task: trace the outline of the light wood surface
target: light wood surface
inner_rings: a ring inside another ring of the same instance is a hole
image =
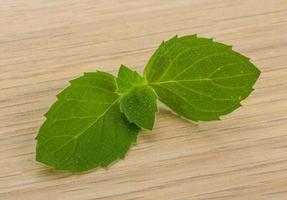
[[[287,0],[201,0],[185,1],[165,0],[149,1],[121,0],[117,1],[99,0],[4,0],[0,4],[0,199],[43,200],[84,200],[97,199],[115,200],[150,199],[154,200],[229,199],[287,199],[287,34]],[[118,162],[107,169],[98,169],[84,174],[55,173],[47,167],[35,161],[35,136],[44,119],[43,115],[55,100],[55,95],[68,85],[68,80],[76,77],[87,71],[103,70],[115,74],[122,63],[142,72],[146,62],[161,41],[177,34],[184,35],[194,33],[207,37],[213,37],[218,41],[233,45],[234,49],[251,58],[253,63],[259,67],[262,73],[251,96],[243,102],[243,106],[220,121],[210,122],[190,123],[175,116],[167,109],[162,106],[157,116],[155,129],[151,131],[141,131],[137,145],[132,148],[124,160]]]

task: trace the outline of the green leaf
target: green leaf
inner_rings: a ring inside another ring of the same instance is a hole
[[[144,85],[146,84],[146,80],[139,74],[135,71],[133,71],[127,67],[123,65],[121,65],[119,70],[117,79],[116,80],[118,89],[117,90],[118,93],[123,94],[128,92],[134,88],[134,87]]]
[[[153,55],[147,64],[145,69],[144,74],[149,83],[154,89],[162,102],[168,106],[175,112],[181,116],[196,121],[202,121],[217,120],[221,116],[231,112],[240,106],[240,102],[252,92],[252,87],[260,75],[260,71],[250,62],[248,58],[232,50],[230,46],[215,42],[210,39],[203,38],[199,38],[195,35],[190,36],[179,37],[176,36],[165,42],[163,42]]]
[[[139,87],[135,87],[132,91],[122,97],[120,104],[121,111],[126,115],[130,122],[134,122],[137,126],[150,130],[153,128],[155,119],[155,114],[157,111],[157,96],[152,88],[146,85]]]
[[[116,92],[116,88],[115,77],[107,73],[101,72],[95,72],[93,73],[86,73],[81,77],[71,81],[71,85],[58,95],[58,100],[45,115],[47,119],[40,129],[37,139],[37,152],[36,159],[41,162],[53,167],[57,170],[82,171],[88,170],[99,166],[104,168],[117,159],[123,158],[130,147],[135,142],[139,128],[134,123],[129,123],[126,117],[120,110],[120,97]]]
[[[134,123],[138,126],[147,129],[151,130],[153,127],[155,119],[155,112],[157,112],[157,96],[154,91],[150,86],[146,85],[145,79],[140,76],[137,72],[131,70],[125,66],[122,65],[119,71],[117,81],[118,90],[122,95],[120,102],[120,107],[122,112],[126,115],[130,122]]]

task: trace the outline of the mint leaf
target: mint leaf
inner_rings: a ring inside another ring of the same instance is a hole
[[[193,35],[181,37],[176,36],[167,41],[162,43],[150,59],[145,68],[143,77],[138,73],[122,65],[116,79],[113,75],[103,72],[91,72],[71,81],[71,85],[58,95],[58,99],[46,114],[46,120],[40,129],[37,139],[36,160],[46,164],[57,170],[84,171],[97,167],[105,167],[117,159],[123,158],[132,144],[136,142],[136,138],[140,128],[153,129],[157,107],[157,97],[179,115],[195,121],[200,121],[218,120],[221,116],[231,112],[240,106],[240,102],[252,92],[252,88],[261,73],[246,57],[232,50],[231,46],[215,42],[210,39],[202,38]]]
[[[122,112],[126,115],[130,122],[134,122],[137,126],[150,130],[153,128],[155,119],[155,112],[157,112],[157,106],[156,102],[157,100],[157,96],[152,88],[146,85],[140,87],[136,87],[130,92],[121,99],[120,106]]]
[[[117,90],[118,93],[123,94],[128,92],[137,86],[146,85],[147,82],[146,81],[142,76],[135,71],[134,71],[123,65],[121,65],[119,70],[117,79],[116,80],[118,89]]]
[[[139,128],[135,125],[129,122],[120,110],[120,97],[116,92],[116,85],[114,76],[103,72],[96,72],[94,73],[86,73],[81,77],[71,81],[71,85],[58,95],[58,100],[45,115],[47,119],[40,129],[37,139],[37,152],[36,159],[41,162],[53,167],[57,170],[82,171],[88,170],[99,166],[105,167],[114,161],[125,156],[132,143],[135,143]]]
[[[118,92],[122,94],[120,102],[120,107],[122,112],[126,115],[130,122],[134,123],[138,126],[147,129],[151,130],[153,127],[155,119],[155,112],[157,112],[157,96],[154,91],[151,87],[147,85],[146,80],[142,77],[136,72],[131,70],[125,66],[122,65],[119,70],[118,76],[117,80]]]
[[[150,86],[154,88],[161,101],[168,106],[175,112],[181,116],[196,121],[202,121],[217,120],[221,116],[231,112],[240,106],[240,102],[250,94],[253,86],[259,76],[260,72],[247,58],[236,52],[229,46],[215,42],[210,39],[203,38],[199,38],[195,35],[190,36],[179,37],[176,36],[160,45],[147,64],[145,69],[144,74],[148,81]]]

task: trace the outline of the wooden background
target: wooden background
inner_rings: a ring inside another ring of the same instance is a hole
[[[2,0],[0,4],[0,199],[43,200],[80,200],[85,199],[130,200],[150,199],[154,200],[229,199],[287,199],[287,23],[287,0],[195,0],[191,1],[167,0],[146,1],[124,0],[113,1],[103,0]],[[252,95],[243,102],[244,106],[226,117],[222,121],[210,122],[190,123],[175,116],[163,106],[157,116],[155,129],[151,132],[143,131],[138,138],[138,144],[131,149],[126,158],[107,169],[100,169],[78,175],[55,173],[47,167],[35,162],[35,136],[44,119],[43,115],[55,100],[55,95],[68,85],[68,80],[76,77],[87,71],[103,70],[115,74],[122,63],[141,71],[148,59],[161,41],[177,34],[184,35],[194,33],[207,37],[212,37],[221,42],[234,45],[234,49],[250,57],[262,72],[261,76]]]

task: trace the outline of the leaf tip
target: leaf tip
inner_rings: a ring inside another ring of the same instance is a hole
[[[59,99],[61,94],[62,93],[60,93],[56,95],[56,98]]]
[[[87,72],[84,72],[83,75],[86,76],[90,73]],[[98,70],[95,71],[98,72]]]
[[[149,127],[145,127],[144,129],[149,130],[147,131],[152,131],[153,130],[153,126]]]
[[[49,111],[43,114],[45,115],[43,115],[46,119],[48,115],[48,114]]]
[[[119,70],[119,71],[124,70],[130,70],[128,67],[123,64],[121,64]]]

